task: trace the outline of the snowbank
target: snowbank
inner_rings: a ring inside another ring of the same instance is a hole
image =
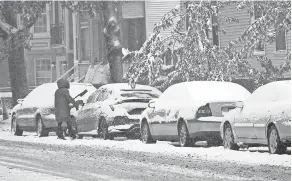
[[[26,142],[36,143],[40,143],[56,145],[61,145],[72,146],[77,147],[82,145],[87,146],[94,148],[108,148],[116,150],[132,151],[145,152],[156,154],[161,154],[176,157],[186,157],[190,159],[200,159],[213,161],[230,162],[234,162],[239,164],[258,165],[274,165],[278,166],[291,167],[291,156],[287,154],[283,155],[272,155],[268,153],[268,148],[264,147],[255,148],[248,150],[234,151],[230,150],[226,150],[222,147],[213,147],[207,148],[201,147],[185,148],[177,147],[173,145],[168,142],[157,142],[157,144],[144,144],[138,140],[115,141],[107,140],[95,139],[87,137],[81,140],[59,140],[54,136],[38,138],[35,133],[29,133],[25,132],[24,135],[19,137],[10,135],[10,132],[4,131],[6,132],[0,132],[0,139],[6,140]]]

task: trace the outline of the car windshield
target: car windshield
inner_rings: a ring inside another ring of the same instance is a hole
[[[147,99],[158,98],[159,96],[159,95],[154,93],[150,90],[148,91],[122,91],[121,93],[121,97],[128,98],[132,98]]]

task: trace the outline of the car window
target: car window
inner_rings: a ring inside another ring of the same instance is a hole
[[[98,90],[94,92],[89,96],[89,97],[87,101],[87,103],[94,103],[97,97],[100,93],[100,91]]]
[[[107,99],[109,94],[108,91],[104,90],[102,90],[102,92],[97,96],[96,101],[103,101]]]

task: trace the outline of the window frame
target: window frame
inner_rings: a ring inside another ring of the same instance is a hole
[[[264,42],[263,49],[265,50],[262,51],[255,48],[253,54],[253,55],[260,56],[261,55],[265,55],[266,53],[266,45]],[[253,12],[253,16],[250,17],[250,19],[251,23],[249,24],[255,23],[254,22],[256,18],[255,17],[256,12],[255,14],[256,11],[254,10],[256,10],[255,5],[253,2],[254,11]],[[263,16],[262,14],[261,18]]]
[[[52,61],[51,57],[43,57],[39,58],[34,58],[34,73],[35,77],[34,75],[35,82],[35,86],[43,85],[41,84],[37,84],[37,78],[50,78],[50,81],[46,83],[48,83],[52,82],[52,71],[53,73],[52,69],[53,69],[51,65]],[[50,69],[50,77],[37,77],[36,62],[40,60],[50,60],[50,65],[49,63]]]
[[[50,15],[49,8],[50,8],[48,4],[47,4],[45,8],[45,12],[44,12],[41,14],[45,14],[46,18],[46,32],[36,32],[34,31],[35,25],[32,26],[30,30],[32,31],[30,32],[34,34],[34,37],[40,38],[41,37],[50,37],[50,24],[51,20],[50,19]]]
[[[277,50],[277,34],[276,32],[275,39],[275,48],[274,46],[275,50],[274,48],[275,52],[275,54],[286,54],[288,49],[287,38],[287,31],[284,32],[285,38],[284,36],[285,42],[285,50]],[[277,20],[275,20],[275,25],[276,27]]]

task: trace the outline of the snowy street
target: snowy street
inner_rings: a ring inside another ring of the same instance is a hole
[[[56,136],[52,134],[48,137],[38,138],[35,133],[24,132],[24,136],[19,137],[11,135],[8,122],[0,123],[0,178],[5,181],[16,180],[16,176],[32,172],[35,177],[41,180],[53,180],[81,180],[170,180],[244,180],[290,180],[291,170],[291,149],[289,148],[287,153],[283,155],[270,155],[265,147],[236,151],[224,150],[223,147],[202,147],[182,148],[168,142],[159,142],[156,144],[147,145],[142,143],[138,140],[113,140],[115,141],[96,139],[87,136],[81,140],[57,140]],[[22,177],[22,180],[33,180],[28,177]]]

